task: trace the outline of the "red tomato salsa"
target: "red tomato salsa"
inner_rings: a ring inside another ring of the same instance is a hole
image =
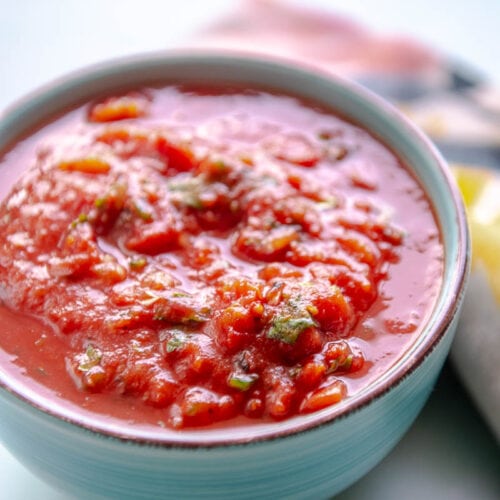
[[[365,131],[322,108],[292,97],[258,90],[170,87],[135,91],[94,102],[73,111],[21,142],[3,157],[1,173],[17,171],[19,179],[5,190],[0,208],[0,296],[2,300],[0,344],[31,377],[75,402],[84,393],[86,407],[117,415],[126,401],[130,421],[161,423],[176,428],[207,425],[239,416],[251,419],[279,419],[320,410],[349,397],[393,363],[424,324],[441,283],[442,251],[439,233],[429,202],[417,182],[386,147]],[[31,325],[20,331],[19,321]]]

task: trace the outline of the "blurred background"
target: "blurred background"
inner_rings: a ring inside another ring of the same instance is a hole
[[[271,1],[241,2],[237,0],[185,0],[181,2],[154,0],[87,0],[83,2],[76,0],[18,0],[14,2],[0,0],[0,18],[2,22],[0,33],[0,108],[36,86],[63,73],[93,62],[127,54],[178,46],[189,41],[207,25],[238,9],[241,4],[262,4],[277,3]],[[282,0],[279,4],[315,7],[358,21],[378,33],[406,35],[413,37],[455,61],[467,63],[485,77],[500,83],[500,64],[498,58],[500,43],[499,29],[500,5],[499,0],[482,0],[474,2],[463,0],[422,0],[418,2],[403,2],[396,0]]]
[[[415,3],[396,0],[280,0],[185,0],[181,2],[153,0],[44,0],[0,0],[0,111],[28,92],[51,80],[80,67],[115,57],[148,51],[187,47],[214,47],[273,53],[319,66],[330,71],[356,79],[388,98],[426,130],[453,164],[500,168],[500,0],[421,0]],[[428,403],[410,431],[390,455],[367,476],[339,496],[339,500],[398,499],[492,500],[500,498],[500,448],[474,399],[464,387],[463,364],[448,362]],[[22,467],[0,444],[0,499],[18,500],[30,498],[60,500],[64,497],[42,483]]]

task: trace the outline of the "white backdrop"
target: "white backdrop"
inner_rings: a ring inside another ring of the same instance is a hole
[[[190,34],[234,5],[234,0],[43,0],[0,0],[0,110],[16,98],[44,82],[78,67],[101,60],[125,54],[171,47],[189,38]],[[301,0],[309,5],[317,5],[354,17],[378,30],[413,35],[455,58],[465,61],[500,84],[500,0],[422,0],[411,2],[394,0]]]

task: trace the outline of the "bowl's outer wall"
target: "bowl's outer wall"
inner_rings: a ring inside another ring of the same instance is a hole
[[[217,498],[221,499],[284,498],[328,498],[344,489],[365,474],[389,452],[413,422],[430,393],[448,352],[456,325],[456,317],[443,340],[418,368],[382,397],[347,416],[309,431],[273,440],[215,448],[172,448],[136,445],[100,435],[61,421],[38,410],[1,389],[0,420],[1,437],[11,452],[37,474],[53,485],[83,499],[101,496],[121,499],[154,498]]]
[[[353,92],[349,86],[271,63],[242,61],[229,57],[188,57],[180,55],[166,61],[164,56],[122,62],[81,73],[32,95],[6,112],[0,122],[0,151],[35,126],[75,105],[119,86],[127,87],[162,81],[188,81],[243,82],[277,88],[330,105],[373,131],[402,157],[417,174],[432,197],[441,226],[446,255],[443,291],[430,324],[439,326],[434,333],[430,327],[391,372],[407,374],[396,384],[391,383],[390,372],[382,380],[376,397],[372,400],[365,398],[356,410],[311,430],[245,445],[176,448],[127,442],[89,431],[46,414],[0,387],[0,436],[10,450],[31,469],[52,483],[84,498],[101,495],[119,498],[203,497],[224,498],[318,498],[332,496],[362,476],[389,452],[413,421],[430,393],[451,344],[456,319],[441,333],[443,326],[457,310],[462,297],[463,283],[459,272],[466,267],[465,235],[451,193],[447,175],[439,167],[439,162],[424,141],[416,139],[417,135],[392,117],[393,112]]]

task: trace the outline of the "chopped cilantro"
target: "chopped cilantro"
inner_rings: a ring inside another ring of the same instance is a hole
[[[148,222],[152,220],[153,216],[151,208],[147,202],[141,199],[134,200],[133,209],[134,213],[140,218],[145,221]]]
[[[307,312],[307,316],[294,317],[288,316],[275,316],[272,322],[272,324],[267,333],[267,338],[274,339],[290,344],[294,344],[297,340],[300,334],[307,329],[316,326],[316,323],[311,316]]]
[[[167,301],[160,301],[154,309],[153,314],[153,321],[168,322],[172,324],[189,325],[195,323],[201,323],[207,321],[208,317],[207,318],[208,311],[204,309],[196,310],[189,306],[184,306],[174,301],[171,302]]]
[[[173,201],[191,208],[198,209],[202,209],[204,206],[200,196],[202,191],[205,186],[204,180],[201,176],[189,178],[179,181],[171,182],[168,185],[168,189],[173,193]]]
[[[213,165],[218,172],[221,173],[227,172],[229,170],[229,166],[222,160],[217,160],[213,162]]]
[[[102,358],[102,352],[98,349],[93,347],[92,344],[89,344],[84,354],[80,356],[78,369],[83,372],[86,372],[101,363]]]
[[[110,186],[108,190],[104,195],[99,197],[95,199],[94,204],[95,208],[102,210],[110,210],[108,209],[121,210],[124,204],[127,191],[127,184],[120,182],[116,182]]]
[[[192,312],[181,319],[180,323],[186,324],[191,323],[201,323],[207,321],[207,317],[195,311]]]
[[[167,341],[166,348],[167,353],[171,353],[178,350],[182,349],[186,342],[187,338],[186,334],[180,330],[174,330],[172,334],[171,338]]]
[[[328,366],[327,373],[329,374],[334,372],[338,370],[341,371],[349,371],[352,365],[353,361],[353,356],[354,355],[350,354],[343,360],[335,359],[330,362]]]
[[[243,374],[239,373],[237,374],[233,374],[229,377],[228,381],[228,385],[233,388],[242,391],[247,391],[255,383],[258,378],[258,374]]]
[[[348,370],[351,368],[353,361],[353,355],[351,354],[349,355],[348,355],[346,359],[342,365],[342,369],[344,370]]]
[[[78,224],[84,223],[90,220],[87,214],[83,213],[81,213],[71,224],[71,228],[75,228]]]
[[[130,259],[129,264],[130,268],[136,270],[140,270],[144,268],[147,264],[147,259],[144,257],[134,257]]]
[[[100,209],[104,207],[106,203],[106,198],[104,197],[100,197],[95,200],[94,204],[96,208]]]
[[[337,198],[333,196],[330,196],[316,203],[316,207],[321,211],[335,208],[337,207],[339,202]]]

